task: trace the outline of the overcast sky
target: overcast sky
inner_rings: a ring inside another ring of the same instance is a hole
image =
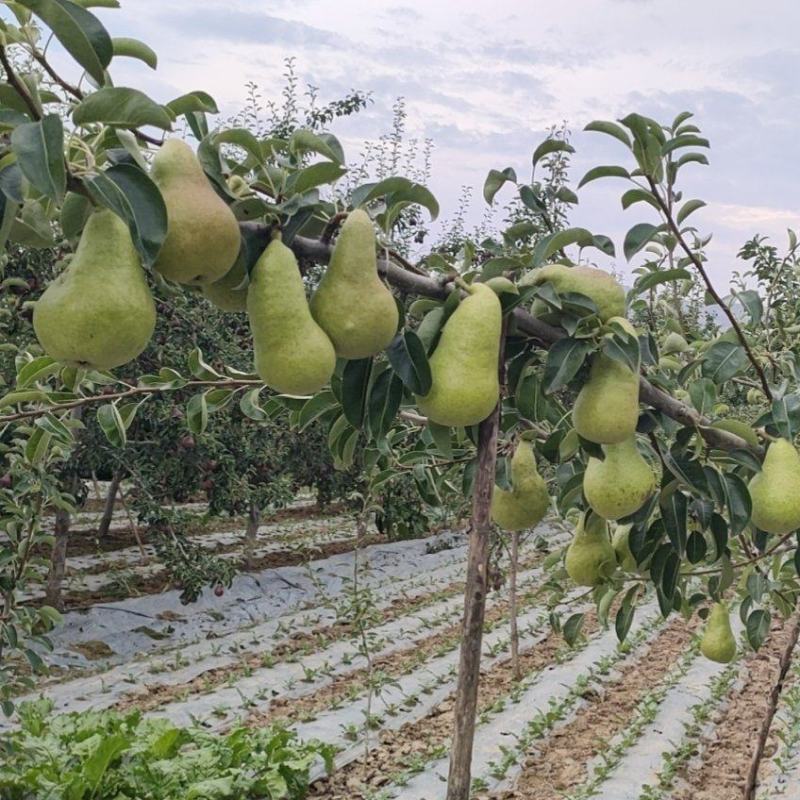
[[[690,110],[711,142],[710,167],[687,168],[686,197],[703,197],[709,204],[694,220],[716,237],[710,249],[712,273],[719,283],[727,283],[739,245],[755,232],[767,233],[783,247],[786,227],[800,228],[800,45],[800,3],[796,0],[576,0],[569,2],[421,0],[337,0],[277,0],[123,0],[121,10],[97,10],[113,35],[142,37],[159,53],[157,73],[136,62],[120,59],[113,71],[117,85],[138,86],[163,102],[191,89],[208,89],[226,114],[238,109],[245,95],[245,81],[255,81],[266,95],[278,93],[284,57],[296,56],[299,76],[320,88],[322,99],[334,99],[351,87],[371,91],[375,101],[365,113],[333,129],[341,136],[352,161],[358,156],[359,142],[388,131],[394,98],[405,97],[411,134],[435,140],[431,188],[440,200],[444,218],[453,213],[462,184],[475,187],[471,219],[479,220],[484,208],[480,190],[488,169],[513,166],[521,177],[529,173],[531,152],[549,125],[567,121],[577,151],[571,172],[575,183],[589,166],[624,161],[622,147],[612,139],[580,130],[590,119],[614,119],[636,110],[668,122],[680,111]],[[618,200],[624,183],[611,180],[583,188],[573,222],[612,236],[620,250],[625,229],[649,218],[642,205],[623,213]]]

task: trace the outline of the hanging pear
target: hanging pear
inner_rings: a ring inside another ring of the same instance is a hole
[[[583,485],[584,493],[589,504],[597,514],[608,520],[616,520],[634,513],[642,506],[655,489],[655,477],[649,464],[641,455],[637,446],[635,436],[620,443],[602,446],[605,457],[602,461],[596,458],[590,457],[584,476]]]
[[[784,439],[779,439],[770,443],[762,467],[762,471],[756,474],[749,483],[749,490],[752,502],[751,520],[756,527],[769,533],[778,534],[788,533],[800,527],[800,457],[792,443]]]
[[[371,219],[365,211],[357,208],[349,214],[338,235],[328,267],[311,301],[311,313],[333,343],[338,356],[348,359],[360,359],[370,357],[384,350],[393,339],[398,328],[399,316],[393,295],[380,279],[377,270],[375,234]]]
[[[598,308],[598,317],[604,322],[613,317],[622,317],[625,312],[625,290],[610,273],[597,268],[562,264],[550,264],[532,271],[525,276],[520,283],[521,286],[540,285],[547,282],[560,294],[571,292],[581,294],[590,298]],[[539,317],[554,313],[544,301],[536,299],[532,307],[533,314]]]
[[[274,239],[259,258],[252,271],[248,290],[247,305],[254,346],[256,371],[268,386],[281,393],[295,395],[309,395],[321,389],[330,379],[335,367],[335,353],[330,340],[310,314],[302,278],[293,252],[278,239]]]
[[[580,436],[592,442],[600,444],[618,444],[634,436],[639,416],[638,396],[639,392],[639,378],[630,368],[602,353],[597,353],[593,358],[590,369],[590,376],[580,391],[573,407],[573,424]]]
[[[241,312],[247,310],[247,297],[248,291],[247,272],[244,259],[241,254],[233,266],[221,279],[212,283],[202,285],[201,290],[204,296],[214,305],[221,310],[228,312]]]
[[[720,663],[730,663],[734,658],[737,650],[736,641],[731,628],[728,609],[725,603],[719,601],[713,605],[707,621],[701,641],[700,649],[703,655],[710,660]]]
[[[33,308],[33,325],[39,342],[48,355],[68,365],[103,370],[120,366],[136,358],[146,347],[153,333],[156,321],[156,309],[138,254],[133,244],[127,225],[111,210],[100,210],[91,214],[84,228],[74,256],[64,271],[50,283]]]
[[[675,332],[671,332],[666,338],[661,348],[661,353],[664,355],[671,355],[677,353],[683,353],[690,349],[689,345],[684,337],[679,333]]]
[[[462,301],[445,323],[438,344],[430,360],[432,383],[429,393],[423,397],[417,396],[418,409],[435,423],[445,426],[468,426],[477,424],[489,416],[499,399],[498,367],[499,363],[499,348],[502,326],[502,311],[500,302],[494,291],[485,284],[477,283],[469,287],[470,294]]]
[[[238,224],[232,211],[213,189],[191,147],[180,139],[168,139],[160,148],[153,158],[151,177],[160,189],[167,209],[168,225],[167,236],[154,266],[165,278],[178,283],[200,285],[214,282],[222,278],[232,267],[240,250],[241,240]]]
[[[567,550],[565,558],[565,565],[568,575],[578,586],[594,586],[602,582],[616,570],[616,554],[609,538],[607,521],[589,511],[579,522],[572,541]]]
[[[543,519],[550,505],[550,499],[545,481],[537,471],[534,451],[530,442],[523,440],[518,443],[511,461],[511,483],[513,488],[509,491],[495,485],[491,508],[492,518],[500,528],[510,531],[518,531],[534,527]]]

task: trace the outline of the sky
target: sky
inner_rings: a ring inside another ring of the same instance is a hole
[[[787,227],[800,228],[800,43],[800,4],[795,0],[576,0],[565,2],[430,0],[275,0],[121,0],[121,10],[95,9],[113,36],[133,36],[148,42],[160,56],[156,73],[137,61],[118,59],[111,70],[116,84],[140,88],[162,103],[192,89],[207,89],[226,115],[239,109],[246,95],[245,82],[254,81],[266,98],[279,95],[284,58],[295,56],[300,79],[319,87],[322,101],[338,98],[351,87],[371,92],[374,101],[366,111],[333,127],[353,162],[365,139],[375,139],[390,128],[392,106],[398,96],[405,97],[409,136],[434,139],[433,170],[429,185],[441,203],[443,220],[454,215],[462,186],[474,187],[468,219],[476,224],[485,212],[481,189],[488,169],[513,166],[520,177],[529,175],[531,153],[551,125],[567,123],[576,152],[570,173],[575,184],[589,167],[609,162],[631,166],[630,157],[614,139],[581,130],[592,119],[615,119],[635,111],[665,122],[687,109],[711,142],[710,167],[690,166],[685,170],[684,197],[700,197],[709,204],[692,218],[702,231],[715,234],[708,249],[710,274],[722,288],[743,264],[735,258],[741,244],[758,231],[784,247]],[[571,222],[611,236],[620,254],[614,265],[622,273],[629,270],[620,253],[625,230],[640,221],[656,221],[641,204],[623,212],[619,202],[625,183],[611,178],[582,188]]]

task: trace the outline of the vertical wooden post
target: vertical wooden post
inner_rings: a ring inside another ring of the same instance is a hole
[[[47,578],[45,593],[45,603],[57,609],[61,610],[63,606],[62,597],[62,586],[65,573],[71,516],[69,510],[59,507],[55,510],[54,533],[54,539],[51,552],[50,565]],[[77,474],[73,474],[69,487],[69,492],[75,496],[80,482]]]
[[[97,532],[98,538],[104,538],[108,533],[112,520],[119,485],[121,478],[121,472],[118,468],[113,474],[110,482],[103,513]]]
[[[254,556],[257,539],[257,533],[260,522],[261,512],[254,501],[250,500],[249,504],[248,521],[245,534],[244,549],[244,561],[246,570],[252,569],[254,564]]]
[[[488,563],[492,531],[491,520],[491,502],[494,486],[500,413],[505,377],[504,350],[506,322],[505,320],[499,346],[499,377],[501,389],[500,400],[492,413],[480,424],[477,451],[477,467],[474,486],[465,589],[465,599],[455,705],[454,727],[451,750],[446,800],[469,800],[471,779],[471,763],[479,685],[483,627],[485,615]]]
[[[519,638],[517,616],[517,579],[519,556],[519,531],[512,531],[511,536],[511,543],[510,585],[510,630],[512,667],[515,681],[521,681],[521,672],[519,658]]]

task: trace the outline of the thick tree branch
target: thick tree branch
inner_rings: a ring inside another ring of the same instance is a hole
[[[747,449],[759,455],[763,454],[761,448],[754,448],[741,438],[732,433],[711,427],[711,421],[692,408],[651,384],[645,377],[640,377],[640,402],[650,406],[685,426],[694,427],[707,443],[713,447],[724,450]],[[444,300],[453,288],[452,280],[444,275],[432,277],[409,272],[392,259],[380,258],[378,262],[379,271],[391,285],[405,292]],[[517,307],[513,312],[517,330],[537,340],[547,347],[567,335],[561,330],[553,327],[537,319],[524,309]],[[297,255],[321,263],[328,263],[332,249],[316,239],[298,236],[290,243]],[[249,226],[255,223],[242,223]]]
[[[648,175],[648,181],[651,191],[659,205],[669,228],[685,253],[699,273],[705,284],[707,291],[726,316],[737,334],[738,338],[757,374],[763,391],[768,400],[772,401],[772,394],[764,371],[751,349],[744,332],[732,311],[716,290],[701,260],[688,244],[680,230],[667,203],[661,195],[655,182]]]

